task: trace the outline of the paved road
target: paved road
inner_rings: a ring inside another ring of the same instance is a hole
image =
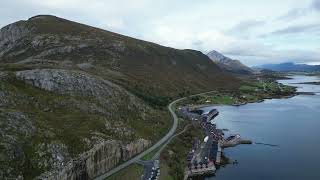
[[[174,101],[169,104],[168,109],[170,112],[173,118],[173,123],[172,127],[166,135],[155,144],[145,151],[136,156],[128,161],[127,161],[111,170],[104,174],[100,176],[95,178],[97,180],[102,180],[119,171],[130,165],[146,155],[156,149],[168,140],[175,132],[177,128],[178,124],[178,118],[173,109],[172,108],[173,105],[178,102],[186,98],[186,97],[182,98],[181,98]]]
[[[183,97],[172,102],[168,105],[168,109],[171,114],[173,118],[173,123],[172,127],[166,135],[155,144],[145,151],[136,156],[128,161],[127,161],[102,175],[99,176],[93,179],[98,180],[102,180],[123,169],[134,163],[140,159],[141,158],[148,154],[159,147],[173,136],[177,128],[178,124],[178,118],[174,111],[174,109],[172,109],[173,105],[174,105],[178,102],[184,99],[186,99],[186,97]],[[191,97],[208,93],[212,92],[214,91],[208,91],[210,92],[206,92],[197,94],[190,96]]]
[[[188,124],[182,131],[177,134],[176,134],[171,137],[170,138],[169,140],[165,142],[165,143],[153,157],[152,160],[158,159],[159,158],[161,153],[165,148],[171,141],[171,140],[177,136],[178,136],[183,133],[189,128],[191,124]]]
[[[147,161],[140,160],[136,162],[144,166],[144,169],[143,180],[148,180],[151,175],[153,165],[155,160],[159,160],[160,155],[161,153],[165,148],[171,141],[171,140],[177,136],[178,136],[186,131],[187,131],[191,124],[187,124],[189,125],[185,126],[183,130],[176,134],[175,134],[168,139],[162,146],[158,151],[152,158],[151,160]]]

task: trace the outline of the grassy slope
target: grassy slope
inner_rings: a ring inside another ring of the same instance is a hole
[[[115,174],[105,179],[106,180],[129,180],[127,179],[134,180],[138,180],[140,179],[142,174],[143,174],[143,166],[137,164],[133,164]]]
[[[27,64],[32,67],[41,67],[77,68],[76,64],[90,62],[94,67],[86,71],[95,74],[121,85],[140,97],[153,104],[162,106],[166,104],[174,97],[221,88],[234,88],[239,86],[239,81],[228,74],[223,73],[217,65],[206,56],[200,52],[192,50],[179,50],[162,46],[152,43],[131,38],[107,31],[88,26],[52,16],[46,16],[43,18],[32,18],[24,23],[29,27],[33,28],[33,33],[29,36],[21,40],[24,44],[32,42],[36,36],[41,36],[44,40],[44,46],[34,47],[31,46],[26,48],[22,45],[15,48],[0,58],[0,62],[17,62],[33,56],[38,55],[44,51],[59,47],[70,46],[75,47],[86,43],[86,47],[68,52],[59,52],[42,56],[41,59],[50,60],[56,62],[49,64]],[[25,49],[26,51],[18,55],[12,55],[9,53]],[[68,67],[58,64],[66,60],[71,61]],[[60,43],[54,43],[53,39],[58,39]]]
[[[273,82],[259,83],[261,82],[245,82],[238,90],[226,91],[218,91],[206,94],[199,96],[188,98],[184,101],[180,102],[180,105],[185,104],[197,104],[195,105],[204,104],[225,104],[229,105],[245,103],[250,102],[256,102],[268,98],[274,98],[291,95],[295,92],[295,88],[288,86],[280,85],[282,92],[277,83]],[[264,91],[263,84],[265,85],[267,91]]]
[[[85,71],[111,81],[122,86],[154,107],[148,114],[149,122],[141,121],[137,112],[127,112],[123,115],[119,115],[126,110],[125,106],[112,116],[108,117],[102,114],[86,112],[79,109],[77,105],[88,107],[93,104],[99,106],[98,102],[89,98],[58,95],[34,88],[14,79],[0,82],[2,91],[9,91],[15,95],[8,97],[16,104],[0,108],[5,111],[10,110],[20,111],[32,116],[32,120],[41,131],[26,145],[27,159],[33,159],[35,146],[40,143],[52,141],[58,141],[69,145],[72,157],[89,148],[79,139],[89,137],[91,132],[100,132],[103,139],[119,139],[128,141],[137,137],[144,137],[148,139],[155,140],[164,135],[171,123],[170,117],[165,108],[168,102],[178,97],[219,88],[230,89],[239,87],[239,81],[227,74],[223,73],[217,65],[200,52],[191,50],[179,50],[162,46],[152,43],[135,39],[52,16],[47,16],[18,22],[33,30],[29,35],[17,41],[17,45],[0,57],[0,71],[15,71],[28,69],[55,68],[80,70],[78,63],[88,63],[93,67],[83,70]],[[105,130],[105,121],[115,122],[120,121],[126,126],[134,130],[135,135],[131,137],[122,137],[111,131]],[[38,167],[31,162],[27,165],[22,163],[26,177],[32,177],[49,168]],[[76,47],[83,44],[88,45],[83,48],[74,50],[70,52],[57,51],[53,54],[40,54],[59,48],[63,48],[67,46]],[[31,61],[31,63],[21,63],[24,59],[41,59],[41,61]],[[29,45],[37,39],[43,45]],[[46,131],[53,135],[46,136]]]
[[[204,138],[204,134],[202,130],[199,126],[199,124],[193,124],[193,125],[189,127],[187,131],[186,131],[182,134],[174,138],[168,145],[161,155],[161,169],[160,178],[161,180],[176,179],[183,179],[184,175],[184,169],[187,165],[187,163],[186,158],[188,153],[192,147],[192,143],[195,138],[202,139]],[[190,124],[190,121],[188,121],[182,120],[181,122],[180,120],[179,130],[181,131],[186,125]]]
[[[170,125],[169,116],[167,112],[159,110],[154,110],[145,114],[147,121],[141,120],[139,112],[135,111],[127,111],[125,106],[122,110],[126,110],[125,116],[120,116],[116,113],[109,116],[103,114],[87,112],[78,108],[78,105],[89,107],[93,105],[99,106],[99,103],[93,99],[88,97],[77,97],[64,95],[60,95],[35,88],[13,78],[9,78],[0,82],[0,91],[10,92],[13,96],[5,97],[12,102],[9,106],[0,107],[0,111],[13,111],[22,112],[30,117],[37,129],[36,135],[31,138],[30,141],[22,145],[24,153],[26,154],[26,159],[25,163],[18,162],[6,162],[11,166],[15,166],[19,164],[17,168],[22,170],[26,178],[31,178],[46,170],[50,169],[50,167],[39,167],[34,160],[38,158],[36,151],[37,146],[43,143],[58,142],[67,145],[71,157],[75,158],[79,154],[92,147],[86,144],[82,139],[92,137],[94,133],[99,133],[100,138],[107,139],[118,139],[128,141],[141,137],[149,139],[154,141],[165,134]],[[128,136],[121,136],[115,132],[105,128],[106,121],[112,124],[120,122],[125,122],[125,127],[132,130],[135,134]],[[151,128],[145,129],[146,126]]]

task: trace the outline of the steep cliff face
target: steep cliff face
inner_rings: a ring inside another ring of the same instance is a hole
[[[80,155],[80,157],[73,160],[67,163],[67,165],[53,171],[47,172],[43,174],[38,177],[40,179],[51,179],[53,180],[57,179],[61,180],[78,179],[92,179],[97,176],[103,173],[108,171],[117,164],[121,162],[127,161],[135,155],[141,152],[151,144],[151,142],[143,139],[139,139],[129,143],[124,143],[120,141],[111,140],[103,142],[94,146],[91,150],[85,153]]]
[[[28,179],[37,177],[41,179],[51,178],[56,179],[67,179],[81,177],[94,177],[110,169],[119,163],[126,160],[140,152],[151,144],[152,140],[158,139],[169,124],[167,113],[150,107],[142,101],[113,83],[85,72],[71,70],[51,69],[37,69],[33,70],[0,72],[0,95],[0,178],[24,178]],[[152,129],[144,129],[144,126],[153,127]]]
[[[28,27],[28,25],[23,21],[19,21],[17,22],[4,27],[0,30],[0,48],[3,49],[4,47],[5,46],[10,44],[12,45],[19,40],[24,37],[25,37],[31,33],[32,29],[32,27]]]
[[[18,48],[26,42],[24,38],[28,38],[26,37],[32,33],[33,28],[31,27],[23,21],[19,21],[17,22],[4,27],[0,30],[0,58],[6,54],[11,52],[10,57],[18,55],[25,52],[25,48]],[[19,49],[17,52],[17,48]]]

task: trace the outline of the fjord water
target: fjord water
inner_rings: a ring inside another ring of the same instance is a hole
[[[216,107],[220,113],[215,120],[217,124],[218,128],[225,128],[229,130],[226,134],[238,133],[245,139],[249,139],[255,142],[251,145],[242,145],[224,150],[226,156],[233,160],[237,160],[239,164],[230,164],[219,169],[214,177],[205,178],[211,180],[232,180],[236,179],[251,180],[305,180],[320,180],[320,85],[292,84],[302,82],[320,81],[320,78],[313,76],[292,76],[293,79],[278,81],[282,83],[298,87],[298,91],[303,92],[318,92],[318,95],[300,95],[287,99],[277,99],[267,100],[261,103],[253,103],[237,107],[233,106],[226,106]],[[256,143],[264,143],[265,145]]]

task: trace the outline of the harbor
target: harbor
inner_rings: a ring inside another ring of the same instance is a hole
[[[225,139],[223,130],[217,128],[214,122],[214,118],[219,115],[218,110],[212,107],[208,110],[204,110],[200,107],[178,107],[178,115],[184,119],[191,121],[194,123],[199,123],[205,135],[204,139],[194,139],[192,146],[192,148],[189,152],[186,158],[187,164],[185,171],[184,179],[192,179],[192,177],[210,175],[214,174],[221,164],[225,163],[223,160],[223,148],[231,147],[235,146],[239,144],[251,144],[251,141],[247,140],[243,140],[239,134],[231,135]]]
[[[320,94],[316,93],[316,95],[312,95],[301,94],[291,98],[273,99],[266,100],[260,103],[249,103],[243,106],[222,106],[216,107],[220,113],[214,120],[218,128],[229,130],[224,132],[225,134],[234,133],[239,133],[243,139],[249,137],[254,143],[249,146],[242,145],[234,148],[223,148],[223,152],[233,163],[227,165],[220,169],[214,175],[204,178],[207,180],[223,180],[246,179],[256,180],[265,179],[288,179],[292,180],[307,179],[320,179],[318,164],[320,157],[318,153],[320,149],[320,138],[313,133],[318,131],[320,124],[319,118],[320,112]],[[293,75],[289,79],[279,80],[280,84],[297,86],[298,93],[306,92],[320,92],[320,85],[302,84],[304,82],[320,81],[319,77],[311,76]],[[297,172],[297,163],[301,168]],[[265,165],[261,169],[261,164]]]

